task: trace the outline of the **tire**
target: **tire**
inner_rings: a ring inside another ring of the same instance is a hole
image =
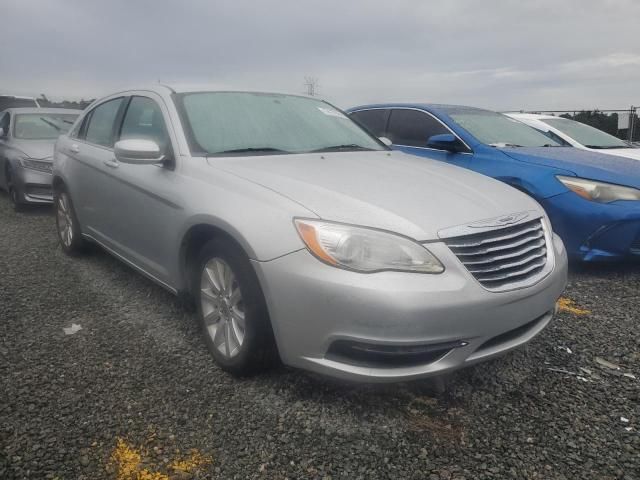
[[[198,319],[208,348],[215,360],[222,369],[237,376],[244,376],[254,374],[272,367],[278,358],[277,350],[264,296],[259,284],[258,278],[245,253],[231,241],[218,238],[210,241],[202,248],[197,258],[196,266],[192,274],[193,295],[196,301]]]
[[[87,244],[82,236],[80,227],[71,199],[66,190],[60,189],[54,193],[54,202],[56,226],[59,242],[64,253],[68,255],[73,256],[85,251]]]
[[[24,211],[25,205],[20,198],[20,192],[13,184],[12,178],[13,174],[11,167],[7,167],[6,176],[7,188],[10,200],[11,200],[15,212],[20,212]]]
[[[25,209],[25,205],[20,199],[20,194],[18,190],[14,186],[10,185],[8,190],[10,199],[12,203],[15,212],[23,212]]]

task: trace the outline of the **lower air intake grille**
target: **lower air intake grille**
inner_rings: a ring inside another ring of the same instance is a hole
[[[547,247],[541,218],[516,225],[484,232],[444,239],[447,245],[476,279],[485,287],[492,290],[507,290],[511,288],[520,288],[535,283],[544,273],[547,262]]]

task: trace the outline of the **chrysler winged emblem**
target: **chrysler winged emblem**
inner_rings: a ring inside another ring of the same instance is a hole
[[[520,212],[482,221],[476,222],[467,226],[473,228],[483,228],[502,227],[518,223],[524,219],[529,216],[528,212]]]

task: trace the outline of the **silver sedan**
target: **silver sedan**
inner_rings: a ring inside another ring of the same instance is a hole
[[[10,108],[0,113],[0,186],[8,192],[14,206],[18,210],[26,204],[41,204],[52,203],[52,176],[53,148],[58,135],[67,132],[81,112],[81,110],[28,108]]]
[[[370,136],[332,105],[313,98],[281,94],[190,89],[156,85],[150,88],[118,92],[95,102],[56,145],[54,171],[56,219],[62,250],[75,255],[89,242],[96,243],[165,288],[195,303],[208,348],[222,369],[241,375],[264,369],[279,359],[288,365],[353,380],[398,381],[439,374],[496,356],[532,340],[552,319],[555,303],[566,285],[567,255],[541,207],[527,196],[499,182],[464,169],[391,151],[380,140]]]

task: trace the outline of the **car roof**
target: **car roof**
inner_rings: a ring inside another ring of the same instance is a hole
[[[5,111],[17,114],[27,114],[38,113],[42,114],[51,113],[57,113],[78,114],[82,113],[82,110],[75,109],[59,108],[47,108],[25,107],[16,107],[3,110]]]
[[[24,100],[36,100],[35,97],[23,96],[14,95],[6,94],[0,94],[0,98],[10,98]]]
[[[280,91],[271,91],[256,89],[250,89],[240,88],[236,89],[228,87],[222,87],[218,85],[207,85],[189,84],[183,85],[172,85],[170,88],[176,93],[195,93],[200,92],[223,93],[245,93],[281,95],[314,99],[320,101],[324,100],[320,97],[302,94]]]
[[[321,97],[310,96],[302,94],[278,91],[270,91],[257,89],[235,88],[224,85],[207,83],[203,84],[181,83],[158,83],[152,84],[133,86],[110,93],[108,96],[120,93],[125,94],[136,91],[151,91],[159,94],[176,93],[216,92],[237,93],[255,93],[268,94],[285,95],[316,99],[322,101]]]
[[[467,112],[493,112],[492,110],[469,106],[450,104],[426,103],[386,103],[382,104],[372,104],[359,106],[348,109],[348,111],[353,111],[366,109],[383,108],[412,108],[424,110],[432,112],[447,114]]]
[[[554,119],[561,118],[556,116],[544,114],[529,113],[519,112],[507,112],[506,114],[512,117],[516,118],[537,119],[535,120],[550,119]]]

